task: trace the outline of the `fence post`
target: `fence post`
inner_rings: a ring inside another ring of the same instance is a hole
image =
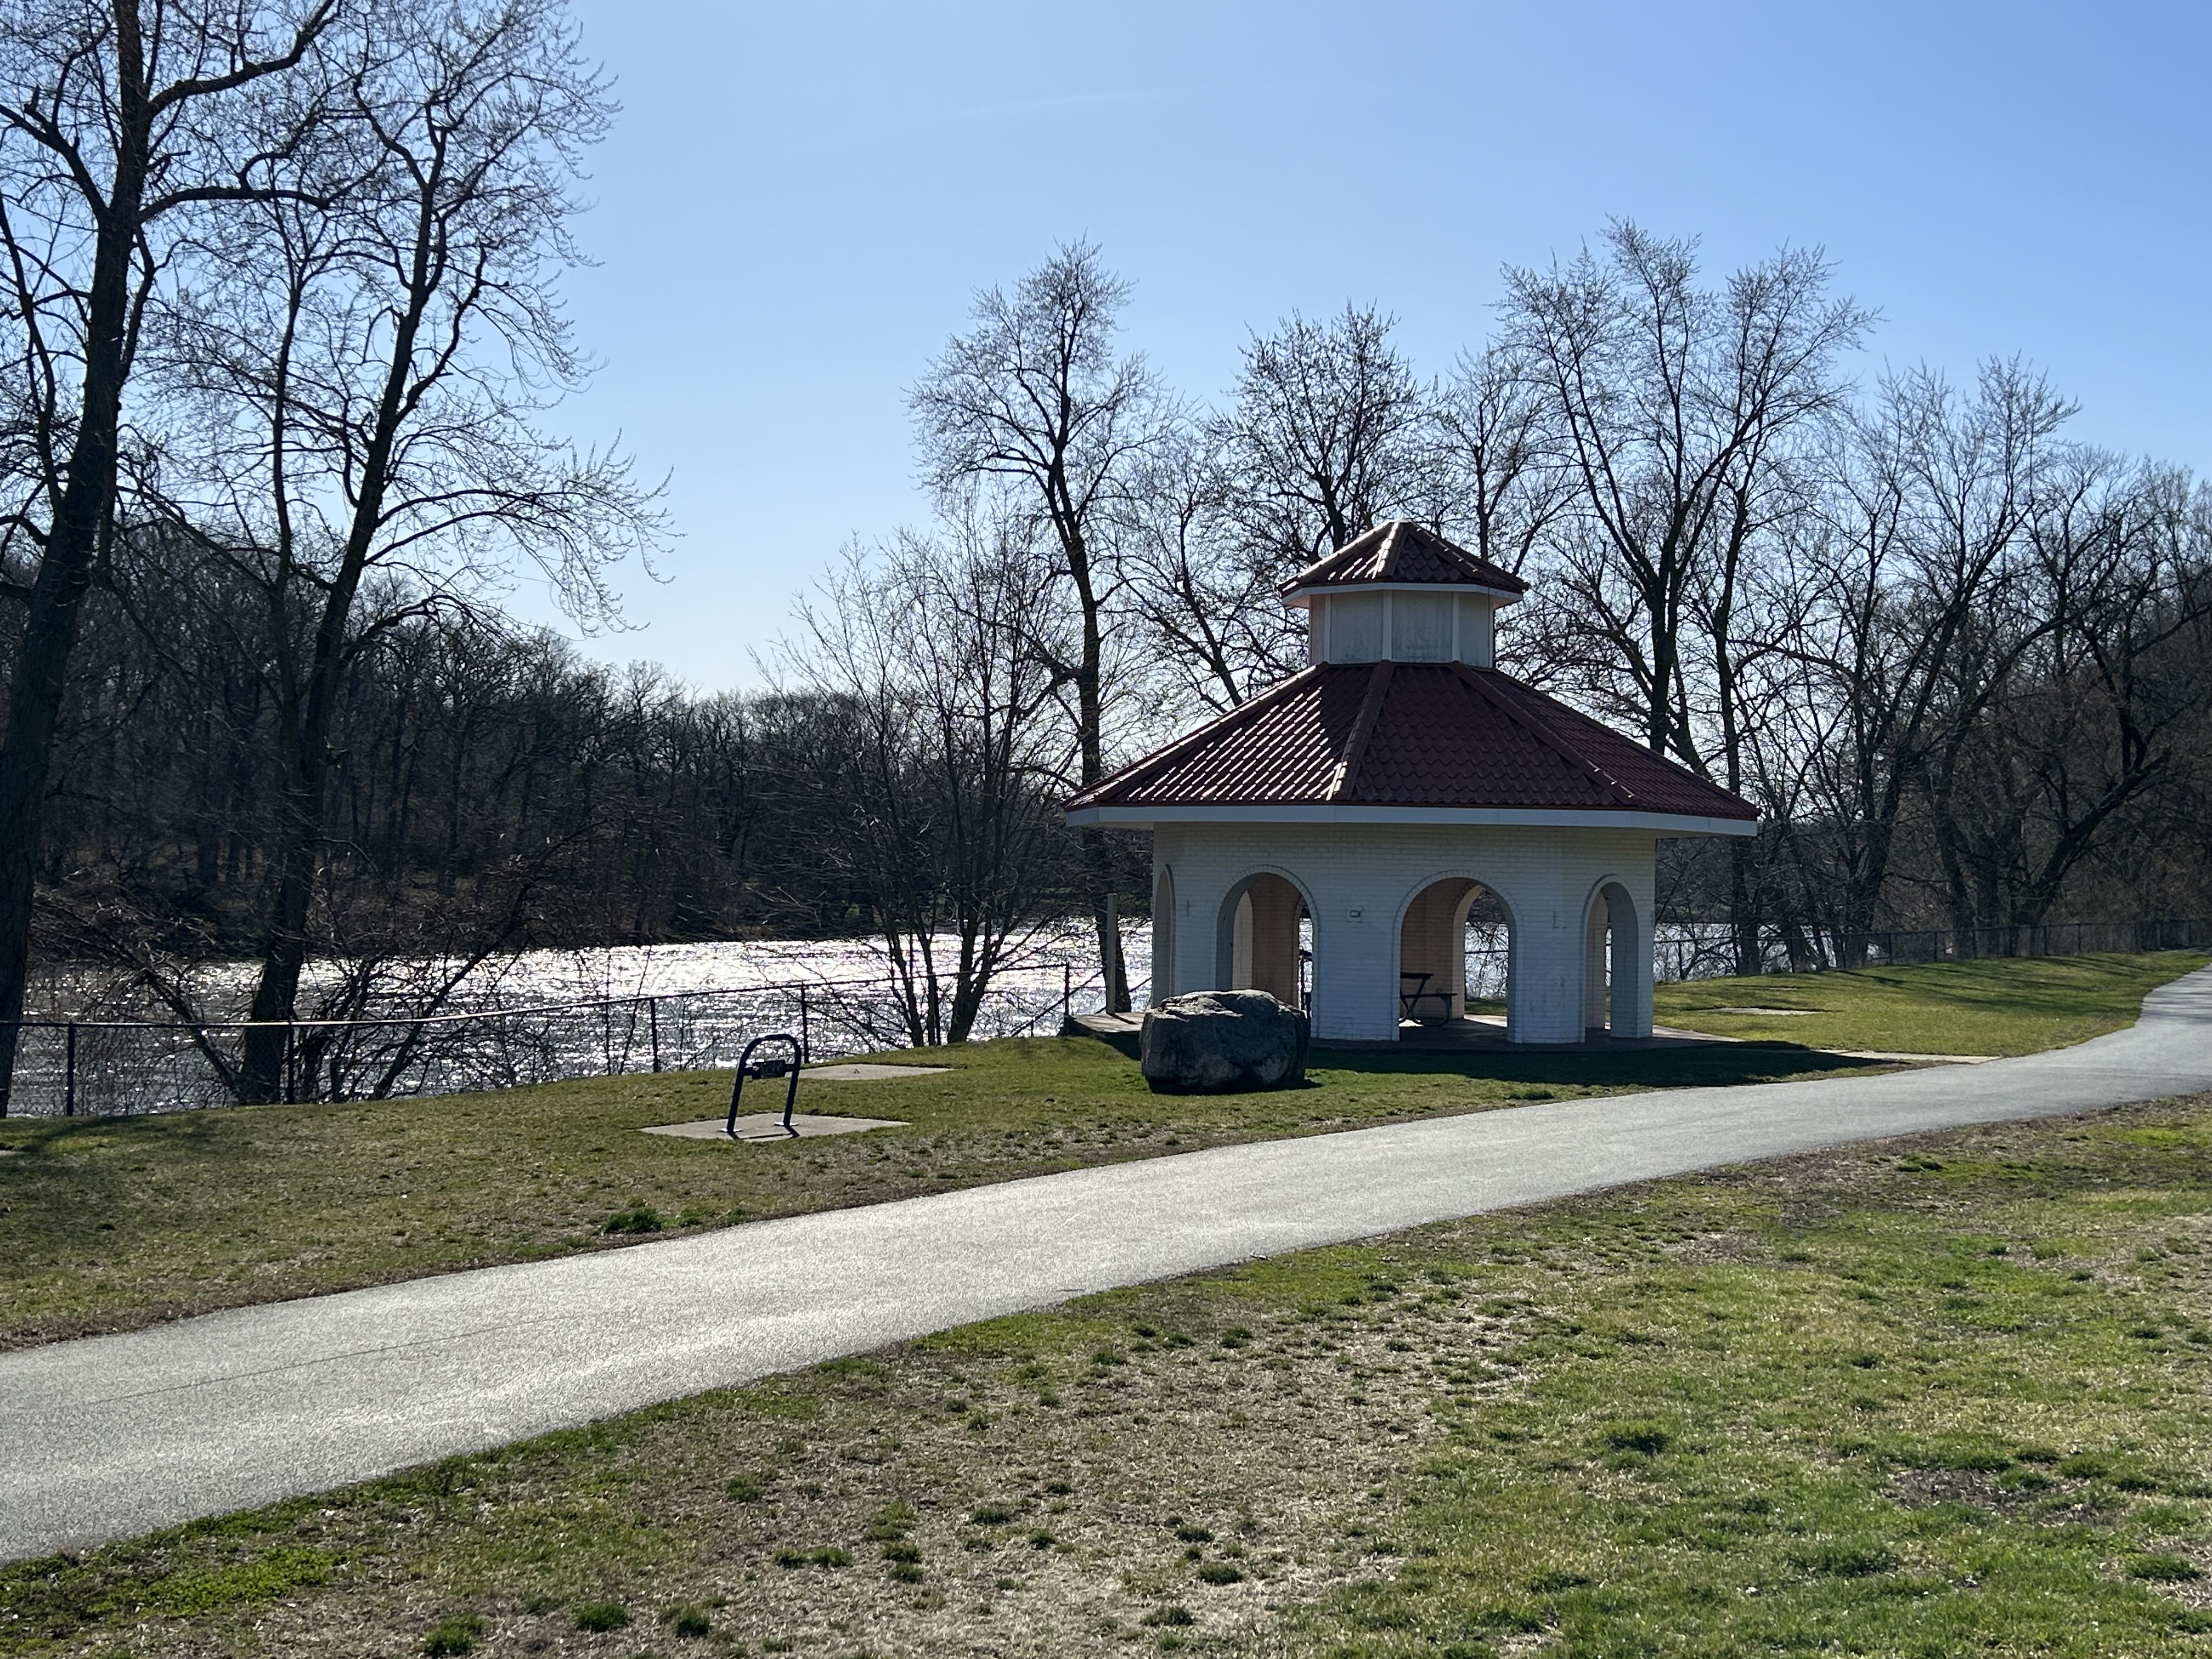
[[[1064,1032],[1072,1018],[1072,965],[1063,963],[1062,1029]]]
[[[807,1064],[811,1057],[810,1011],[806,987],[802,984],[799,988],[799,1016],[800,1030],[799,1036],[799,1064]]]
[[[657,998],[648,998],[647,1003],[652,1071],[657,1074],[662,1070],[657,1017]]]
[[[67,1024],[66,1040],[65,1097],[64,1116],[73,1117],[75,1114],[76,1091],[76,1070],[78,1030],[77,1023],[72,1020]]]
[[[296,1023],[293,1018],[287,1017],[283,1059],[284,1098],[286,1104],[297,1103],[297,1066]]]

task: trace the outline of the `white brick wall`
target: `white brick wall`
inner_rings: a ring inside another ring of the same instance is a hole
[[[1171,964],[1165,982],[1175,992],[1224,988],[1230,969],[1222,941],[1241,885],[1263,871],[1285,877],[1303,891],[1313,923],[1312,1014],[1317,1039],[1392,1040],[1397,1036],[1400,928],[1409,904],[1431,882],[1453,878],[1479,881],[1496,893],[1511,920],[1510,1036],[1524,1042],[1579,1042],[1588,1020],[1601,1024],[1603,1011],[1589,1007],[1589,915],[1601,888],[1617,884],[1629,902],[1613,905],[1615,927],[1626,926],[1613,995],[1616,1035],[1649,1034],[1655,836],[1635,830],[1300,823],[1160,823],[1154,831],[1155,891],[1164,872],[1175,897],[1170,915],[1155,916],[1155,963]]]

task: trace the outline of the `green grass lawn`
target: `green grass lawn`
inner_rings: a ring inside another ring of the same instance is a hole
[[[1816,974],[1687,981],[1656,987],[1655,1012],[1657,1023],[1751,1041],[1793,1042],[1828,1049],[1974,1055],[2011,1055],[2067,1045],[2134,1024],[2144,993],[2207,962],[2202,954],[2168,952],[2136,955],[2095,954],[2038,959],[1995,959]],[[1732,1008],[1796,1011],[1785,1013],[1748,1014],[1718,1012]]]
[[[2130,1659],[2212,1651],[2212,1101],[2198,1098],[2040,1124],[1991,1126],[1678,1179],[1101,1296],[381,1480],[98,1550],[0,1570],[0,1652],[73,1655],[503,1654],[1097,1655],[1173,1650],[1260,1659],[1504,1656],[2032,1655]]]
[[[1463,1057],[1381,1053],[1324,1056],[1308,1088],[1235,1097],[1154,1097],[1127,1054],[1089,1037],[1012,1040],[890,1057],[952,1066],[939,1076],[868,1083],[802,1083],[805,1110],[904,1120],[906,1127],[843,1137],[744,1146],[643,1134],[641,1127],[717,1115],[726,1110],[729,1073],[686,1073],[584,1081],[490,1094],[317,1106],[263,1106],[139,1118],[0,1121],[0,1346],[121,1329],[181,1315],[479,1265],[629,1244],[686,1229],[861,1204],[1108,1162],[1546,1099],[1820,1073],[1854,1064],[1783,1044],[1610,1055]]]
[[[728,1073],[688,1073],[586,1081],[481,1095],[319,1106],[264,1106],[132,1119],[0,1121],[0,1346],[118,1329],[186,1314],[464,1267],[636,1243],[669,1231],[870,1202],[1110,1161],[1547,1099],[1818,1074],[1852,1064],[1815,1051],[1833,1017],[1772,1022],[1781,1037],[1702,1049],[1600,1054],[1465,1055],[1319,1050],[1309,1088],[1215,1097],[1152,1096],[1127,1049],[1089,1038],[1017,1040],[891,1056],[952,1066],[943,1075],[890,1082],[803,1084],[805,1109],[904,1120],[907,1127],[848,1137],[747,1146],[641,1134],[641,1126],[718,1115],[727,1107]],[[1852,1010],[1854,1047],[1959,1051],[1951,1025],[1975,1008],[1974,1052],[2013,1052],[2128,1023],[2142,990],[2203,960],[2173,955],[1983,964],[1864,975],[1718,982],[1667,989],[1723,1006],[1831,994]],[[1668,1006],[1665,1019],[1695,1024],[1704,1017]]]

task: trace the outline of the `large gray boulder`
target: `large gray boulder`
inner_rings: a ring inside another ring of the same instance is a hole
[[[1310,1031],[1308,1017],[1264,992],[1208,990],[1172,998],[1145,1012],[1140,1036],[1140,1066],[1152,1091],[1164,1093],[1242,1092],[1292,1086],[1303,1081]]]

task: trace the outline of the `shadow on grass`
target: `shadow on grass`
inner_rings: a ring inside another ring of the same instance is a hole
[[[1789,1043],[1746,1042],[1672,1048],[1584,1053],[1479,1053],[1321,1051],[1310,1062],[1316,1071],[1368,1075],[1441,1075],[1502,1081],[1615,1088],[1717,1086],[1869,1069],[1867,1060]]]
[[[1613,1088],[1659,1088],[1728,1085],[1869,1070],[1869,1061],[1795,1044],[1777,1042],[1740,1042],[1606,1052],[1508,1054],[1484,1051],[1314,1049],[1308,1057],[1310,1072],[1361,1076],[1438,1075],[1518,1083]],[[1134,1062],[1139,1058],[1135,1033],[1087,1034]]]
[[[28,1153],[64,1148],[73,1140],[95,1139],[105,1141],[121,1134],[146,1135],[161,1132],[146,1128],[163,1115],[117,1115],[103,1116],[87,1114],[69,1117],[11,1115],[0,1124],[0,1143]]]

